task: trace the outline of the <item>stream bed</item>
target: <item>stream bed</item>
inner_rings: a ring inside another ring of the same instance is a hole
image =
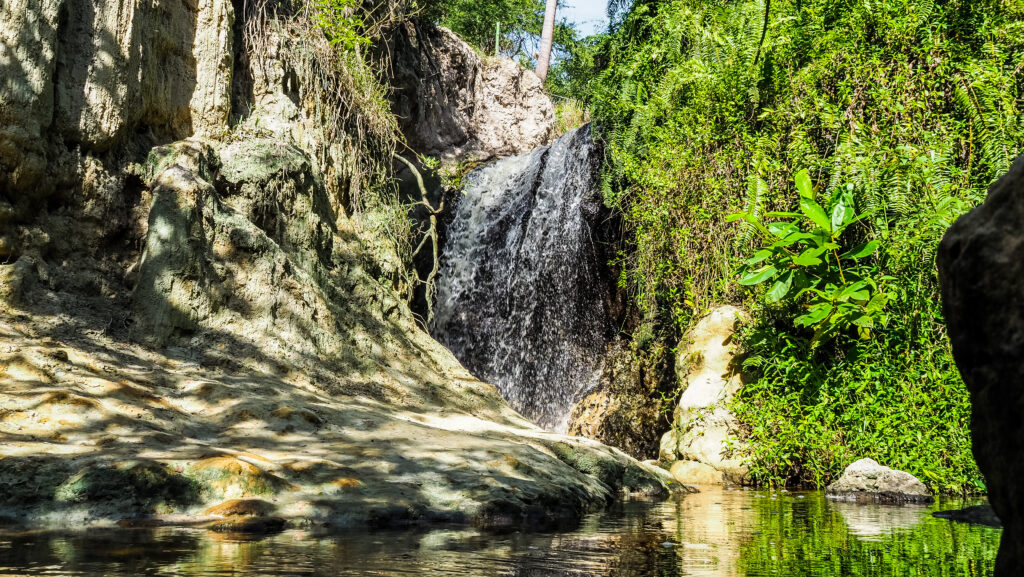
[[[1002,530],[932,518],[931,511],[974,505],[981,501],[946,500],[931,506],[862,505],[829,501],[819,492],[795,493],[712,489],[659,502],[626,501],[584,519],[579,526],[567,531],[495,534],[464,528],[405,531],[365,531],[322,534],[293,530],[262,538],[243,538],[184,528],[136,529],[95,529],[84,532],[20,532],[0,529],[0,576],[44,575],[63,576],[93,575],[244,576],[602,576],[633,577],[718,576],[966,576],[991,575]]]

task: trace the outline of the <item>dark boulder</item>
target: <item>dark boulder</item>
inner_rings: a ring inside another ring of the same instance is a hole
[[[1024,571],[1024,485],[1020,481],[1024,476],[1024,421],[1021,417],[1024,412],[1024,156],[1014,163],[1009,172],[992,186],[985,202],[957,221],[946,234],[939,247],[938,262],[945,314],[956,363],[969,389],[972,405],[973,454],[987,480],[990,502],[1005,528],[996,565],[996,575],[1017,575]]]

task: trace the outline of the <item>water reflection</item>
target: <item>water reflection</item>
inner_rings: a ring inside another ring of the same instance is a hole
[[[644,577],[808,575],[963,576],[991,575],[1001,530],[930,518],[930,507],[899,507],[828,502],[818,493],[799,494],[714,490],[662,503],[624,502],[601,514],[589,517],[574,531],[558,533],[519,533],[496,535],[463,528],[418,532],[367,532],[326,535],[293,530],[261,540],[243,540],[193,529],[108,530],[66,534],[49,532],[0,533],[0,576],[12,575],[325,576],[364,576],[439,575],[551,577],[586,576]],[[964,505],[946,502],[941,508]]]
[[[838,501],[831,501],[830,506],[837,511],[845,523],[851,535],[870,540],[880,540],[882,536],[911,529],[922,522],[930,514],[931,508],[926,506],[914,505],[899,506],[875,504],[861,504]]]

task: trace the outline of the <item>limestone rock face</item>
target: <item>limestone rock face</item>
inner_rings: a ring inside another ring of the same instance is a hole
[[[393,108],[411,148],[419,153],[456,161],[473,161],[522,153],[547,143],[552,133],[554,118],[554,108],[539,79],[534,73],[507,59],[481,57],[466,43],[449,30],[426,24],[407,23],[397,34],[392,46],[394,78]]]
[[[10,202],[24,215],[28,201],[49,195],[64,181],[82,178],[74,173],[78,159],[72,149],[85,153],[103,153],[142,133],[167,141],[216,131],[227,125],[232,77],[231,29],[234,16],[230,0],[100,2],[95,0],[18,0],[0,5],[0,74],[5,80],[0,85],[0,192],[7,190]]]
[[[826,493],[829,498],[862,502],[875,502],[899,504],[904,503],[930,503],[934,501],[930,491],[922,482],[909,473],[883,466],[871,459],[865,458],[854,462],[847,467],[839,479],[827,487]]]
[[[151,344],[161,346],[177,335],[212,329],[253,343],[265,354],[287,354],[302,364],[313,361],[358,364],[358,348],[363,345],[397,353],[403,345],[403,332],[417,334],[404,306],[393,293],[373,280],[372,260],[349,230],[338,230],[338,220],[309,158],[293,145],[269,139],[250,139],[214,148],[201,140],[193,139],[154,149],[150,156],[153,199],[146,242],[133,299],[133,311],[139,333]],[[421,342],[420,348],[439,348]]]
[[[715,309],[697,322],[684,338],[685,345],[681,343],[676,364],[678,377],[683,388],[674,417],[674,427],[662,437],[660,456],[662,460],[670,462],[677,460],[692,461],[710,466],[724,474],[724,479],[732,483],[742,483],[748,471],[732,445],[737,437],[737,423],[727,405],[742,385],[742,375],[734,362],[736,345],[732,341],[739,324],[746,318],[746,313],[736,307],[724,306]]]
[[[64,0],[14,0],[0,5],[0,77],[5,78],[0,85],[0,189],[7,187],[20,191],[27,191],[40,186],[47,162],[41,136],[53,117],[54,98],[52,81],[56,63],[58,35],[58,20]]]
[[[984,203],[959,219],[947,232],[939,247],[938,260],[945,316],[957,366],[969,390],[972,404],[972,439],[974,456],[986,479],[992,506],[1005,526],[996,566],[996,575],[1016,575],[1024,571],[1024,484],[1024,461],[1020,457],[1024,434],[1021,416],[1024,412],[1024,313],[1024,198],[1024,156],[1016,160],[1008,172],[991,187]]]

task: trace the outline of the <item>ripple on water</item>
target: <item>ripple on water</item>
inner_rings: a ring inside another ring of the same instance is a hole
[[[383,576],[603,576],[630,577],[807,575],[817,577],[848,575],[911,576],[990,576],[1002,530],[931,518],[931,511],[973,504],[959,501],[930,506],[860,505],[827,501],[821,493],[780,493],[710,490],[660,503],[626,502],[585,519],[576,530],[567,532],[491,534],[470,529],[326,534],[292,531],[262,539],[245,540],[195,529],[109,530],[64,533],[46,532],[0,533],[0,577],[17,575],[96,576]]]

